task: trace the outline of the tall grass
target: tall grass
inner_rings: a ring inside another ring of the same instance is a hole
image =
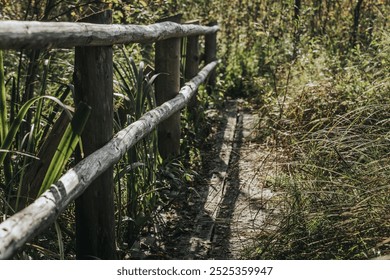
[[[72,107],[64,104],[70,104],[69,99],[72,86],[64,84],[65,76],[61,77],[62,81],[51,71],[62,67],[63,63],[57,56],[55,52],[41,54],[48,59],[43,59],[39,57],[30,60],[22,53],[18,54],[9,50],[5,55],[6,60],[1,59],[0,63],[1,67],[1,106],[0,110],[1,118],[0,165],[0,181],[1,217],[6,218],[24,207],[49,187],[62,173],[68,165],[73,151],[79,140],[79,136],[89,112],[88,107],[76,111],[72,122],[66,130],[59,126],[68,124],[72,117]],[[57,126],[53,125],[58,122],[62,111],[68,120]],[[42,75],[30,73],[30,68],[42,69]],[[55,228],[58,240],[62,239],[62,235],[57,224]],[[58,242],[58,247],[63,248],[62,242]],[[55,63],[48,63],[52,57]],[[27,91],[31,98],[26,97]],[[6,64],[5,71],[2,64]],[[68,71],[69,78],[72,72]],[[64,257],[62,250],[60,256]],[[65,132],[62,136],[61,130]],[[34,84],[33,88],[30,83]]]
[[[390,93],[390,82],[388,77],[390,53],[388,32],[379,32],[375,41],[366,47],[360,45],[350,51],[349,55],[337,55],[328,48],[326,42],[313,40],[301,47],[302,51],[294,62],[282,65],[287,70],[278,75],[280,87],[289,91],[282,91],[282,96],[271,96],[267,105],[269,124],[274,130],[268,137],[274,138],[274,144],[283,149],[288,158],[279,163],[280,169],[270,180],[270,184],[277,192],[275,199],[281,212],[277,218],[279,222],[277,228],[259,235],[259,246],[250,252],[252,257],[259,258],[292,259],[364,259],[376,257],[390,252],[388,237],[390,233],[389,213],[390,189]],[[280,105],[284,108],[280,118]]]
[[[157,198],[156,185],[156,176],[159,159],[158,155],[157,134],[153,132],[130,149],[124,159],[118,166],[118,170],[115,179],[118,184],[117,190],[118,214],[119,223],[123,223],[128,226],[119,225],[117,233],[121,240],[121,245],[127,245],[131,246],[137,238],[141,230],[147,221],[149,221],[156,205]],[[115,84],[118,100],[117,122],[119,127],[124,127],[139,119],[142,115],[156,106],[153,83],[158,74],[152,74],[153,68],[142,61],[140,61],[138,65],[130,55],[128,49],[122,48],[114,66],[116,79]]]
[[[4,73],[3,58],[3,54],[1,50],[0,53],[0,128],[0,143],[4,143],[3,142],[8,132],[7,111],[6,101],[5,80]]]

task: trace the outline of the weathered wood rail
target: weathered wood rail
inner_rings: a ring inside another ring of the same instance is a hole
[[[207,62],[202,70],[192,77],[172,99],[162,102],[159,106],[145,114],[141,118],[119,132],[101,148],[96,150],[69,170],[54,184],[31,204],[0,224],[0,259],[10,259],[27,242],[52,224],[71,202],[80,197],[99,176],[112,176],[112,166],[120,160],[130,148],[156,128],[163,122],[186,106],[196,93],[198,88],[216,68],[217,61]],[[162,22],[146,26],[82,23],[48,22],[32,22],[4,21],[0,24],[0,49],[76,48],[84,47],[91,48],[96,53],[105,52],[103,56],[109,56],[106,51],[94,47],[110,47],[115,44],[123,44],[153,42],[165,40],[170,44],[170,40],[185,37],[190,37],[193,45],[193,40],[200,35],[207,35],[208,40],[216,41],[216,34],[219,26],[201,26],[194,24],[182,24],[171,22]],[[85,254],[104,259],[115,258],[115,252],[101,252],[92,247],[100,246],[103,240],[98,234],[94,244],[88,245]],[[101,219],[100,226],[104,227],[104,219],[113,219],[113,212]],[[110,87],[105,86],[106,93],[110,99],[112,95]],[[108,250],[112,249],[115,240],[110,237]],[[186,63],[195,63],[198,68],[199,61],[192,59]],[[199,53],[186,54],[193,57],[199,57]],[[109,108],[100,114],[108,113],[113,108]],[[103,63],[112,63],[112,57]],[[215,57],[215,54],[207,54],[207,57]],[[194,51],[198,53],[198,48],[191,47]],[[87,67],[79,71],[90,71]],[[85,95],[80,89],[81,98]],[[88,211],[94,211],[94,205]],[[181,79],[176,74],[174,79]],[[94,185],[93,189],[101,187]],[[107,202],[113,206],[113,201]],[[210,48],[215,52],[215,47]],[[90,221],[86,220],[87,226]],[[165,82],[160,80],[160,84]]]
[[[76,46],[104,46],[118,44],[143,43],[147,43],[159,41],[166,39],[191,36],[200,35],[213,34],[218,30],[218,26],[207,27],[191,24],[182,25],[174,22],[164,22],[152,24],[147,26],[137,25],[128,25],[80,23],[50,22],[30,22],[6,21],[0,23],[0,49],[11,49],[34,48],[40,49],[45,48],[72,48]]]

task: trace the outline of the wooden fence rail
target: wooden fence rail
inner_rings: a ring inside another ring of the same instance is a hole
[[[111,22],[111,11],[106,11],[96,15],[86,20],[99,23],[30,22],[8,21],[0,22],[0,49],[9,49],[76,48],[75,75],[76,97],[75,103],[81,100],[105,115],[107,119],[112,117],[112,76],[112,53],[111,45],[118,44],[141,43],[172,40],[183,37],[195,38],[199,35],[212,35],[218,31],[218,26],[201,26],[193,24],[182,24],[166,21],[146,26],[130,25],[99,24]],[[102,183],[96,184],[98,177],[104,176],[108,177],[108,182],[112,181],[112,166],[120,160],[130,148],[156,128],[160,124],[174,115],[187,105],[196,93],[197,89],[216,68],[217,62],[208,59],[204,68],[195,76],[195,71],[188,78],[194,77],[169,99],[163,100],[158,107],[148,112],[138,120],[119,132],[111,138],[108,133],[108,142],[104,145],[93,143],[89,146],[94,147],[89,155],[68,171],[52,186],[31,204],[0,224],[0,259],[9,259],[28,241],[52,224],[55,220],[66,208],[72,202],[77,198],[83,197],[92,189],[101,188]],[[110,108],[99,109],[88,89],[95,86],[94,95],[98,90]],[[106,259],[115,258],[114,252],[98,252],[93,248],[86,248],[86,252],[82,252],[81,259],[84,254]],[[91,222],[83,217],[82,223],[89,227],[98,221],[100,228],[106,226],[100,217]],[[101,242],[107,243],[101,235],[87,246],[98,247]],[[206,45],[215,44],[216,36],[206,36]],[[187,61],[189,67],[199,67],[196,59]],[[180,80],[180,75],[168,73],[170,75],[161,75],[161,79],[170,76]],[[188,55],[199,58],[198,48],[194,47],[195,52]],[[97,196],[93,194],[83,199],[87,201]],[[87,135],[87,142],[96,138],[92,135]],[[204,56],[215,58],[215,53],[209,53]],[[108,241],[114,244],[115,240],[111,236]],[[213,47],[207,51],[215,52],[217,48]],[[112,193],[112,186],[105,186]],[[86,212],[96,210],[94,206]],[[101,211],[96,215],[107,215]],[[156,57],[156,64],[162,63]],[[159,90],[156,82],[156,95]],[[113,205],[113,201],[108,201],[107,204]],[[87,63],[79,60],[86,58]],[[160,79],[159,84],[166,83]],[[95,63],[93,57],[98,57]],[[107,200],[113,200],[108,195]],[[89,54],[96,54],[87,58]],[[89,86],[91,82],[97,84]]]
[[[30,48],[34,49],[51,48],[72,48],[76,46],[103,46],[119,44],[140,43],[147,43],[159,41],[166,39],[198,35],[212,34],[219,30],[218,26],[213,26],[209,27],[190,24],[183,25],[172,22],[164,22],[152,24],[147,26],[137,25],[128,25],[106,24],[52,22],[3,21],[0,21],[0,49],[17,49]]]
[[[101,174],[108,168],[119,161],[126,152],[140,140],[151,132],[161,122],[165,120],[173,114],[183,108],[189,101],[201,83],[203,83],[209,74],[216,66],[218,62],[212,62],[204,67],[195,78],[194,78],[183,87],[175,98],[148,112],[138,120],[116,134],[113,139],[100,149],[93,153],[67,172],[54,184],[34,202],[27,207],[0,224],[0,259],[8,259],[29,240],[53,223],[60,214],[75,199]]]

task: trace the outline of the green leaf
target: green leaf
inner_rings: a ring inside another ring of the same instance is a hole
[[[60,142],[56,152],[53,157],[39,191],[38,196],[48,189],[60,176],[63,171],[68,160],[72,154],[80,140],[81,134],[89,117],[91,109],[86,103],[81,102],[79,105],[71,122],[68,126]]]
[[[64,246],[63,238],[61,229],[57,221],[55,221],[54,226],[55,224],[55,228],[57,235],[57,239],[58,243],[59,251],[60,260],[64,260],[65,259]]]
[[[8,132],[7,110],[6,103],[5,79],[4,74],[3,59],[3,55],[1,50],[0,53],[0,144],[1,146],[4,140],[4,139]]]
[[[4,140],[1,145],[0,149],[5,150],[9,150],[19,129],[24,117],[30,108],[35,102],[40,100],[44,98],[49,99],[57,103],[65,109],[66,109],[66,106],[60,101],[56,98],[52,96],[41,96],[29,100],[21,107],[18,114],[12,124],[9,130],[5,136]],[[2,165],[6,157],[6,153],[0,153],[0,165]],[[70,111],[66,110],[67,113],[71,116]]]

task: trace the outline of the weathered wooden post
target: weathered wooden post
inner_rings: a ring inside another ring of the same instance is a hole
[[[100,148],[112,138],[113,132],[113,53],[111,45],[106,47],[75,47],[75,67],[74,78],[76,103],[82,101],[88,104],[92,109],[90,117],[82,134],[84,158]],[[113,188],[113,169],[110,168],[96,179],[89,187],[76,201],[76,243],[77,259],[116,259],[114,203]],[[93,23],[108,24],[112,23],[112,11],[105,11],[89,17],[84,21]]]
[[[181,38],[172,38],[156,42],[155,49],[155,72],[160,74],[155,83],[155,90],[157,105],[159,105],[175,97],[178,93],[180,89],[180,64]],[[158,126],[158,145],[160,154],[164,160],[165,159],[176,156],[180,153],[180,112],[177,112]],[[160,21],[170,21],[179,23],[181,19],[181,15],[166,18]]]
[[[196,36],[191,36],[187,37],[186,53],[185,78],[187,81],[196,76],[199,70],[199,35],[194,35]],[[197,106],[198,108],[197,91],[190,101],[188,106],[191,117],[194,122],[196,129],[198,120],[198,115]],[[199,24],[199,21],[192,21],[187,24]]]
[[[216,60],[217,48],[217,34],[216,32],[214,33],[206,34],[205,37],[205,60],[206,64]],[[207,90],[210,95],[211,93],[215,87],[216,83],[216,72],[215,70],[210,73],[207,85]],[[213,26],[217,25],[217,21],[213,21],[208,24],[208,26]]]

